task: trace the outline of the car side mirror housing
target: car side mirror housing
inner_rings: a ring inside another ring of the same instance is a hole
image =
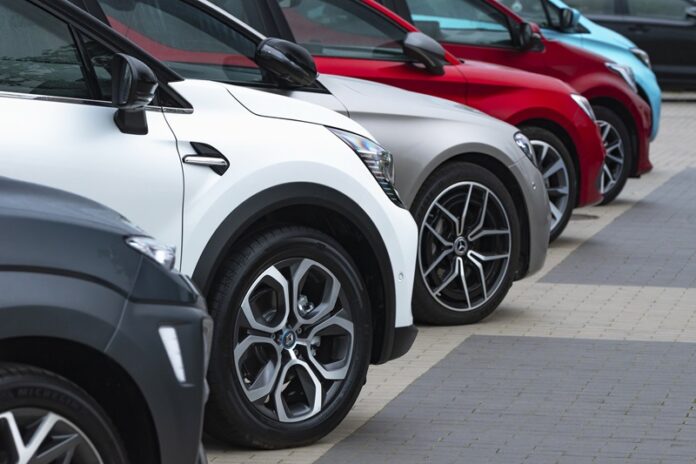
[[[696,22],[696,6],[691,6],[693,7],[688,7],[685,12],[687,18],[695,22]]]
[[[424,65],[428,72],[437,75],[444,75],[444,67],[443,63],[446,59],[446,51],[436,40],[421,32],[409,32],[406,37],[403,43],[404,52],[406,56]]]
[[[112,86],[112,104],[119,109],[114,116],[115,123],[123,133],[138,135],[146,135],[148,131],[146,108],[154,99],[158,84],[155,73],[143,62],[131,56],[119,53],[114,56],[111,64]]]
[[[581,17],[580,13],[577,9],[571,8],[562,8],[559,14],[560,28],[564,31],[575,31],[577,27]]]
[[[267,38],[258,45],[255,55],[255,62],[262,70],[269,74],[284,86],[291,87],[304,87],[314,85],[318,76],[316,64],[312,56],[306,49],[299,45],[282,39],[274,38]]]
[[[521,23],[519,30],[518,40],[521,50],[528,51],[539,52],[544,50],[544,45],[541,34],[537,31],[534,28],[530,23]]]

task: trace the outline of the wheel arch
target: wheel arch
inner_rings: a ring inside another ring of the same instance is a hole
[[[66,339],[42,336],[34,337],[26,336],[0,340],[0,361],[25,364],[44,369],[57,374],[76,384],[94,398],[105,411],[117,428],[126,448],[129,459],[135,462],[161,462],[158,436],[149,406],[133,378],[115,361],[93,347]],[[119,389],[119,396],[113,395],[114,385]],[[135,409],[139,414],[132,414]]]
[[[385,362],[391,358],[393,347],[396,297],[392,266],[388,251],[376,226],[358,204],[342,193],[323,185],[308,183],[293,183],[276,186],[263,191],[248,199],[231,212],[218,227],[207,244],[197,263],[192,278],[201,289],[204,295],[208,294],[224,259],[236,245],[259,231],[281,225],[301,225],[319,230],[333,237],[346,249],[355,262],[366,285],[372,308],[373,340],[371,362],[376,363]]]

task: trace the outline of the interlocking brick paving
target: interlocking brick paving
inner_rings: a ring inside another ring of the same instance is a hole
[[[580,246],[540,281],[547,283],[560,283],[688,288],[696,286],[696,169],[690,168],[676,175]]]
[[[469,338],[405,390],[356,432],[336,445],[317,462],[329,464],[388,462],[411,463],[469,463],[498,462],[503,463],[628,462],[632,463],[693,462],[696,457],[696,371],[693,367],[696,356],[696,343],[577,340],[552,338],[475,336]]]

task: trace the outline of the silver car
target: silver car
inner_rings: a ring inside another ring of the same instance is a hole
[[[309,53],[297,45],[277,39],[269,40],[231,14],[244,15],[244,1],[218,2],[225,10],[205,0],[133,0],[128,2],[97,0],[87,9],[123,33],[136,43],[185,77],[223,81],[252,86],[321,105],[345,114],[363,125],[393,154],[396,185],[403,202],[416,218],[420,228],[417,276],[415,280],[413,313],[418,320],[438,324],[476,323],[491,313],[502,301],[514,281],[539,270],[543,265],[548,247],[550,222],[549,202],[542,177],[533,164],[533,149],[525,136],[512,126],[463,105],[371,82],[328,75],[316,76],[316,68]],[[362,140],[349,133],[342,133],[343,141],[368,154],[383,149],[378,145],[361,147]],[[306,73],[311,79],[302,80],[288,75],[288,69],[297,74]]]

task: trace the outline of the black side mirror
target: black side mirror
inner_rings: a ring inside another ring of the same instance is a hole
[[[154,99],[158,84],[155,74],[148,66],[139,60],[128,55],[119,53],[114,56],[111,64],[112,86],[112,103],[119,109],[114,117],[116,124],[123,133],[138,135],[146,135],[148,131],[145,109]]]
[[[578,10],[571,8],[563,8],[560,12],[559,17],[561,30],[568,31],[573,31],[576,29],[580,19],[580,14]]]
[[[531,51],[538,52],[544,50],[544,46],[543,41],[541,35],[532,28],[531,24],[527,23],[522,23],[520,26],[518,39],[521,49],[525,51]]]
[[[691,20],[696,21],[696,6],[691,6],[693,7],[688,7],[685,12],[687,18]]]
[[[305,87],[314,84],[317,78],[317,68],[312,56],[306,49],[299,45],[282,39],[274,38],[267,38],[258,45],[255,55],[255,62],[260,68],[271,75],[282,84],[289,87]]]
[[[444,69],[443,63],[446,58],[446,51],[437,41],[421,32],[409,32],[406,37],[403,44],[404,53],[408,57],[422,63],[429,72],[436,75],[444,75]]]

